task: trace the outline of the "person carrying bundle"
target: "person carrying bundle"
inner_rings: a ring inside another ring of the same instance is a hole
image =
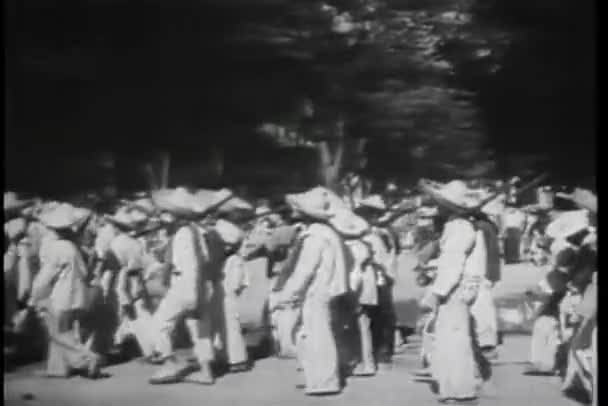
[[[229,372],[241,372],[249,370],[251,366],[248,357],[246,345],[241,329],[238,300],[240,295],[247,287],[249,283],[245,260],[239,253],[239,247],[244,236],[243,231],[233,223],[220,219],[215,223],[214,228],[225,245],[225,254],[227,258],[224,262],[222,269],[222,278],[215,287],[216,291],[214,295],[214,329],[220,349],[221,357]]]
[[[136,207],[125,206],[118,209],[114,215],[104,217],[108,223],[96,242],[97,254],[103,261],[102,283],[104,292],[105,302],[112,307],[115,314],[112,318],[116,319],[115,326],[106,330],[113,333],[113,344],[119,346],[123,343],[128,335],[133,334],[144,357],[152,356],[151,331],[150,333],[151,315],[144,280],[144,248],[139,240],[134,237],[135,233],[142,230],[147,224],[149,218],[147,213]],[[108,244],[103,244],[104,238]]]
[[[358,304],[357,313],[357,321],[359,342],[358,349],[357,363],[353,371],[353,376],[373,376],[376,372],[376,362],[374,354],[373,338],[371,324],[373,310],[378,304],[378,296],[375,270],[371,264],[373,257],[372,249],[368,244],[359,239],[345,241],[347,246],[351,252],[353,259],[353,268],[350,273],[350,289],[354,294]]]
[[[173,266],[170,286],[153,317],[153,323],[155,330],[155,349],[158,355],[154,358],[166,364],[148,381],[152,384],[164,384],[184,381],[211,386],[215,380],[211,364],[215,360],[214,339],[217,335],[213,325],[225,316],[218,305],[219,288],[222,278],[222,269],[226,256],[226,246],[230,241],[222,241],[221,229],[215,230],[212,224],[204,224],[200,221],[210,214],[220,212],[222,207],[230,207],[230,201],[235,198],[229,190],[209,191],[195,195],[182,188],[174,190],[162,190],[152,193],[152,199],[158,208],[174,218],[169,234],[171,238],[170,245],[166,252],[167,262]],[[193,346],[194,355],[198,363],[196,368],[178,361],[175,355],[171,336],[179,320],[184,320]]]
[[[488,365],[479,365],[477,339],[471,325],[472,312],[471,307],[476,300],[483,280],[487,272],[487,252],[484,232],[476,227],[475,220],[469,215],[470,211],[478,208],[483,201],[477,192],[471,191],[462,181],[454,181],[438,187],[421,181],[421,188],[439,204],[440,216],[446,220],[440,240],[440,252],[436,261],[437,269],[436,277],[430,289],[420,303],[422,307],[436,313],[435,330],[435,341],[431,357],[432,361],[431,365],[432,375],[438,387],[439,401],[443,403],[476,403],[479,378],[486,380],[489,376]]]
[[[577,274],[583,239],[575,238],[586,232],[589,226],[589,219],[586,212],[575,212],[565,213],[547,227],[547,234],[554,239],[552,246],[552,269],[534,291],[529,291],[528,295],[542,302],[533,327],[529,364],[524,373],[528,375],[537,375],[556,374],[559,370],[558,353],[563,344],[562,330],[560,324],[560,304],[566,296],[573,281],[573,276]]]
[[[374,269],[376,274],[377,294],[377,306],[373,307],[371,316],[372,329],[374,337],[374,350],[378,363],[385,366],[391,364],[395,346],[396,318],[393,299],[393,291],[395,283],[398,252],[398,245],[391,231],[385,227],[381,227],[378,221],[387,209],[385,204],[380,196],[374,195],[361,201],[357,212],[362,214],[375,225],[371,227],[369,232],[362,239],[368,244],[372,252],[372,260],[370,264]]]
[[[90,308],[91,300],[91,293],[86,266],[79,248],[79,241],[83,228],[91,214],[88,210],[74,207],[68,204],[61,204],[40,215],[41,222],[55,233],[55,238],[48,238],[41,248],[41,269],[34,281],[29,307],[38,311],[42,316],[48,330],[49,338],[47,360],[47,368],[43,375],[50,377],[67,377],[75,371],[80,371],[90,378],[100,377],[100,367],[101,357],[90,349],[91,340],[86,344],[82,344],[80,325],[83,317]]]
[[[520,262],[522,238],[526,228],[526,216],[525,212],[521,210],[510,201],[507,201],[505,210],[502,216],[501,222],[503,235],[503,247],[505,264],[515,264]]]
[[[337,323],[332,321],[332,309],[337,301],[348,293],[348,269],[346,248],[340,234],[352,236],[359,235],[365,231],[365,222],[348,211],[338,197],[325,188],[317,187],[304,193],[287,195],[286,199],[288,203],[298,214],[306,225],[294,271],[278,294],[277,306],[296,303],[301,313],[301,324],[296,335],[296,344],[299,362],[302,367],[305,381],[304,387],[307,395],[322,395],[341,392],[340,360],[333,328]]]

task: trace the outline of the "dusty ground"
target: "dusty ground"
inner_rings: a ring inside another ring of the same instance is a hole
[[[337,396],[316,399],[304,396],[295,386],[301,379],[293,361],[270,358],[258,361],[252,372],[224,376],[212,387],[203,387],[190,384],[183,384],[160,387],[150,386],[146,382],[155,367],[132,362],[111,367],[106,370],[113,376],[107,379],[92,382],[78,378],[67,380],[45,380],[33,376],[31,372],[43,365],[30,365],[4,375],[4,397],[7,405],[62,405],[66,406],[125,405],[230,405],[247,404],[252,406],[333,404],[340,405],[413,405],[420,406],[437,404],[427,384],[413,382],[410,372],[419,367],[416,348],[412,348],[397,356],[393,368],[370,378],[350,378],[343,393]],[[500,350],[500,361],[494,368],[492,382],[482,395],[480,404],[512,406],[517,405],[561,406],[577,404],[561,395],[557,378],[547,377],[526,377],[521,374],[528,351],[529,336],[509,335]],[[409,270],[412,261],[404,256],[398,285],[395,295],[402,323],[407,324],[416,317],[416,309],[410,305],[422,293],[414,284],[414,279]],[[544,271],[523,265],[506,267],[503,282],[495,289],[501,297],[520,293],[538,280]],[[243,300],[243,318],[253,323],[258,318],[263,289],[255,288]]]

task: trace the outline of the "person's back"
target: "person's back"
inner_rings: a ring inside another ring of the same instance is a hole
[[[51,305],[54,309],[59,311],[76,310],[82,310],[86,308],[87,300],[87,270],[82,256],[74,243],[66,239],[57,238],[46,240],[46,246],[45,259],[40,272],[34,283],[35,296],[46,290],[50,292],[48,296]]]

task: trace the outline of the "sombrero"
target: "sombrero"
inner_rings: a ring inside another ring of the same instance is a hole
[[[191,217],[201,214],[206,210],[208,206],[203,204],[195,195],[182,187],[174,189],[163,189],[152,192],[151,197],[155,206],[162,210],[181,217]]]
[[[369,225],[362,217],[358,216],[351,211],[346,209],[339,209],[327,222],[341,235],[348,238],[358,238],[367,232],[369,228]]]
[[[4,213],[14,212],[18,211],[34,203],[34,199],[22,199],[14,192],[9,191],[4,193]]]
[[[137,210],[145,213],[148,215],[152,215],[155,211],[156,208],[152,199],[146,197],[140,198],[135,200],[128,203],[127,206],[131,209]]]
[[[334,193],[328,189],[319,186],[302,193],[292,194],[286,195],[286,201],[291,207],[304,214],[314,219],[321,220],[327,220],[334,216],[337,211],[343,209],[347,209],[346,204]]]
[[[570,200],[574,202],[579,208],[585,209],[594,213],[597,213],[597,196],[589,190],[584,189],[576,188],[572,194],[558,193],[557,192],[556,196]]]
[[[550,237],[556,239],[560,238],[565,239],[584,230],[590,226],[588,214],[586,210],[578,210],[576,211],[570,211],[561,213],[558,218],[553,221],[546,227],[545,234]]]
[[[39,220],[46,226],[52,229],[66,229],[74,227],[80,224],[91,216],[91,211],[87,209],[73,206],[67,203],[63,203],[47,210],[40,215]]]
[[[386,210],[387,208],[386,204],[383,199],[380,195],[376,194],[377,195],[372,195],[365,198],[359,201],[358,206],[363,208],[372,209],[380,211]]]
[[[222,219],[220,219],[215,224],[214,228],[220,237],[222,241],[226,244],[235,245],[241,242],[244,237],[244,233],[242,229],[237,226],[233,223]]]
[[[439,204],[452,211],[460,212],[467,211],[479,208],[483,201],[480,194],[468,188],[464,182],[459,180],[455,180],[444,185],[439,186],[435,183],[424,179],[419,182],[420,189],[430,196]]]
[[[415,198],[417,199],[405,199],[391,207],[390,210],[395,211],[413,211],[419,208],[422,203],[422,199]]]
[[[244,200],[234,195],[232,191],[226,188],[218,190],[200,189],[195,193],[195,195],[201,205],[210,208],[215,208],[216,211],[220,213],[229,213],[237,211],[249,211],[253,212],[254,210],[253,206]]]

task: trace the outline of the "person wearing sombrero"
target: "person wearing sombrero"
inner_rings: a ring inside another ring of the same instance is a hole
[[[213,210],[215,221],[201,225],[208,231],[206,241],[209,250],[216,252],[215,260],[220,268],[220,277],[216,278],[213,285],[213,319],[214,341],[216,345],[216,351],[215,364],[224,366],[227,372],[242,372],[248,370],[250,366],[246,346],[239,319],[239,296],[248,285],[248,278],[245,261],[238,251],[244,237],[244,231],[234,222],[251,217],[254,211],[253,206],[246,201],[238,197],[229,189],[225,189],[213,190],[201,189],[195,194],[200,204],[209,207]]]
[[[520,258],[522,242],[522,237],[525,231],[527,222],[526,217],[526,213],[518,208],[516,204],[511,200],[507,200],[505,209],[500,219],[501,223],[503,237],[504,257],[505,264],[515,264],[519,262]]]
[[[576,330],[571,345],[571,352],[576,363],[575,368],[591,398],[594,406],[598,404],[597,359],[597,307],[598,303],[597,280],[597,197],[592,191],[581,189],[574,189],[573,200],[578,207],[586,210],[589,216],[590,227],[587,229],[588,233],[581,241],[582,249],[579,258],[579,268],[577,280],[587,282],[586,287],[580,286],[583,294],[581,303],[577,307],[575,311],[582,320]]]
[[[167,384],[185,381],[206,385],[214,384],[214,377],[211,367],[214,356],[212,322],[212,296],[214,279],[211,274],[218,274],[219,263],[213,259],[217,253],[211,252],[207,244],[206,231],[197,221],[209,206],[205,206],[195,194],[183,188],[155,190],[151,196],[155,205],[168,222],[169,244],[167,248],[165,262],[171,265],[171,278],[169,287],[153,316],[154,342],[154,355],[150,362],[165,364],[148,381],[152,384]],[[194,355],[200,367],[197,372],[191,365],[177,359],[174,350],[173,334],[178,321],[184,320],[193,348]]]
[[[91,293],[86,266],[79,248],[79,236],[91,214],[89,210],[75,207],[65,203],[48,210],[40,215],[40,221],[55,233],[55,238],[45,240],[44,245],[41,249],[42,267],[34,282],[29,306],[38,310],[43,316],[49,335],[46,376],[51,377],[66,377],[79,370],[91,379],[99,377],[100,356],[90,349],[91,341],[84,345],[80,340],[79,324],[90,307]]]
[[[111,342],[106,343],[106,346],[112,345],[119,355],[124,355],[124,345],[126,338],[132,334],[135,338],[141,352],[144,357],[152,355],[150,332],[151,315],[147,300],[146,287],[144,281],[144,248],[141,242],[135,238],[134,233],[145,228],[148,220],[148,211],[137,206],[121,206],[113,215],[106,215],[105,219],[107,223],[106,232],[99,234],[96,243],[97,256],[103,260],[102,284],[104,285],[105,301],[113,310],[115,314],[108,318],[116,320],[104,330]]]
[[[226,257],[226,244],[216,230],[200,221],[208,214],[229,214],[229,206],[244,208],[245,204],[226,189],[202,193],[193,193],[183,188],[161,190],[152,193],[152,198],[159,211],[172,217],[173,223],[169,229],[170,242],[166,254],[166,262],[172,266],[172,273],[170,285],[154,316],[156,361],[164,361],[165,365],[148,381],[152,384],[164,384],[185,381],[210,386],[215,381],[211,365],[215,357],[213,345],[214,333],[212,326],[214,305],[214,292],[221,277],[222,266]],[[178,320],[184,318],[193,347],[193,352],[201,369],[193,373],[191,366],[178,362],[173,350],[172,334]]]
[[[549,299],[545,303],[535,325],[533,340],[534,344],[531,349],[531,365],[525,372],[529,374],[549,373],[560,371],[565,375],[562,390],[566,392],[578,387],[582,383],[582,389],[592,396],[596,391],[593,381],[595,377],[587,352],[591,352],[591,359],[596,355],[592,353],[592,339],[593,331],[596,326],[597,296],[596,274],[597,270],[596,221],[597,205],[595,196],[589,191],[575,190],[573,202],[582,210],[566,213],[549,225],[547,231],[557,242],[562,241],[561,245],[553,244],[562,248],[555,250],[554,269],[543,282],[548,288]],[[555,337],[555,330],[566,330],[573,326],[573,333],[570,339],[563,334],[556,340],[557,348],[547,346],[543,348],[540,344],[544,337]],[[572,295],[582,298],[579,305],[571,312],[565,312],[564,304]],[[551,363],[549,357],[562,354],[557,363]],[[556,280],[562,283],[557,285]]]
[[[231,190],[225,188],[216,191],[206,190],[199,190],[197,196],[202,204],[208,205],[213,208],[217,219],[214,223],[207,225],[208,233],[217,236],[218,246],[220,254],[217,258],[221,264],[221,277],[216,280],[214,285],[213,306],[213,325],[216,348],[216,365],[223,364],[227,372],[244,372],[251,368],[239,319],[239,297],[249,284],[245,260],[239,250],[244,237],[244,231],[232,221],[248,218],[255,212],[253,206],[246,201],[234,195]]]
[[[471,308],[472,314],[475,322],[477,342],[485,359],[489,361],[496,361],[498,357],[497,347],[500,345],[498,319],[498,313],[492,290],[495,285],[502,280],[502,267],[500,255],[500,226],[498,218],[493,209],[501,205],[496,200],[499,195],[487,190],[479,190],[479,197],[483,202],[479,210],[474,213],[473,218],[476,229],[483,234],[486,252],[486,270],[485,275],[480,284],[477,297]]]
[[[526,226],[523,237],[522,250],[522,256],[524,260],[528,260],[537,266],[546,264],[547,257],[545,247],[546,238],[544,238],[544,231],[550,220],[549,213],[551,209],[538,204],[523,207],[522,209],[526,214],[527,219]]]
[[[37,270],[33,258],[34,257],[28,232],[30,220],[24,214],[24,210],[34,202],[21,199],[13,192],[4,192],[4,215],[5,219],[4,230],[5,241],[4,262],[4,301],[5,305],[4,314],[4,329],[15,333],[20,330],[20,320],[25,320],[24,316],[27,312],[26,305],[31,292],[33,276]]]
[[[228,372],[246,372],[251,366],[249,362],[245,340],[243,336],[239,316],[239,297],[249,284],[246,261],[239,253],[239,247],[244,237],[244,231],[235,224],[220,218],[213,226],[213,230],[224,244],[225,250],[225,259],[222,266],[222,278],[215,284],[214,303],[214,319],[213,326],[217,343],[220,349],[216,351],[216,360],[221,362]]]
[[[371,246],[360,239],[351,239],[346,241],[346,245],[350,250],[353,260],[353,264],[350,273],[350,288],[358,304],[357,312],[357,323],[359,340],[358,347],[358,353],[356,359],[356,365],[352,372],[354,376],[373,376],[376,372],[376,360],[374,355],[373,338],[371,326],[373,310],[378,304],[378,292],[376,280],[376,271],[372,265],[373,255]]]
[[[536,291],[532,292],[542,303],[533,327],[530,351],[529,364],[524,373],[530,375],[544,375],[556,373],[561,366],[557,361],[557,356],[562,345],[559,320],[561,302],[567,293],[570,286],[582,292],[590,282],[592,273],[595,268],[595,256],[592,249],[584,243],[586,238],[589,234],[590,223],[586,212],[582,211],[565,213],[547,226],[547,235],[554,239],[552,246],[551,271],[541,281]]]
[[[431,370],[438,389],[439,402],[459,404],[477,402],[479,377],[484,380],[488,378],[487,370],[488,366],[484,363],[480,364],[477,356],[478,348],[472,335],[471,319],[473,315],[471,308],[476,301],[479,290],[487,271],[487,253],[484,233],[477,228],[472,214],[483,202],[480,195],[466,186],[463,181],[453,181],[443,185],[436,185],[422,180],[419,185],[423,192],[431,196],[438,206],[440,218],[445,220],[440,241],[439,255],[436,261],[437,270],[435,279],[420,303],[422,309],[436,313],[435,326],[435,340],[431,356]]]
[[[348,293],[348,273],[345,247],[342,238],[358,238],[367,230],[365,221],[353,215],[337,195],[325,188],[317,187],[303,193],[287,195],[285,200],[306,224],[293,271],[277,295],[276,306],[295,304],[301,313],[301,324],[296,333],[297,358],[302,368],[305,382],[304,387],[306,395],[323,395],[341,392],[340,365],[336,340],[333,332],[332,313],[333,304]]]
[[[274,306],[280,291],[293,272],[302,246],[303,232],[305,225],[298,219],[292,218],[285,212],[277,222],[261,221],[256,222],[246,237],[241,248],[241,254],[247,258],[253,258],[257,255],[267,258],[266,273],[269,283],[269,294],[265,305],[272,334],[274,355],[279,358],[292,359],[296,357],[295,343],[293,332],[298,319],[298,309],[293,305]]]
[[[398,250],[396,241],[388,227],[383,227],[378,224],[378,220],[388,209],[382,197],[378,195],[372,195],[360,201],[360,208],[357,212],[373,224],[368,233],[363,237],[363,241],[370,246],[372,253],[372,259],[371,263],[376,273],[377,304],[370,312],[375,357],[380,368],[391,363],[395,345],[396,318],[393,299],[393,289],[395,280]]]

